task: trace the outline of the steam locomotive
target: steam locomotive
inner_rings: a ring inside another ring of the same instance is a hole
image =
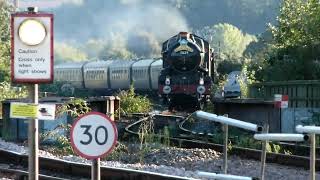
[[[111,90],[128,89],[132,83],[134,88],[139,91],[158,91],[159,95],[168,103],[170,109],[179,105],[188,103],[196,104],[199,108],[210,96],[212,81],[211,76],[212,51],[208,42],[193,34],[182,32],[163,43],[162,52],[162,59],[124,60],[113,60],[97,61],[70,63],[56,65],[54,69],[55,73],[55,81],[65,84],[60,88],[77,89]]]
[[[212,82],[211,73],[213,69],[213,51],[210,47],[210,44],[202,38],[194,34],[183,32],[180,33],[172,37],[163,43],[162,48],[163,69],[159,77],[159,93],[163,98],[164,100],[169,102],[169,109],[183,105],[189,106],[196,105],[200,110],[206,102],[210,98]]]

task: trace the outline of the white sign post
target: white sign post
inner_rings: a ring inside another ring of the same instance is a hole
[[[53,14],[43,13],[38,13],[38,9],[35,7],[30,7],[27,12],[19,12],[11,15],[11,78],[13,83],[30,83],[29,87],[29,96],[34,105],[38,105],[38,83],[51,83],[53,80]],[[29,157],[28,161],[29,179],[38,180],[39,169],[38,154],[38,122],[37,118],[31,118],[28,127],[28,135]],[[16,5],[19,3],[16,0]]]
[[[93,160],[92,173],[92,179],[100,180],[100,168],[99,166],[100,158],[110,153],[116,143],[118,134],[117,133],[117,129],[113,121],[108,117],[104,114],[97,112],[90,112],[78,118],[73,124],[71,130],[71,143],[73,148],[77,154],[85,158]]]

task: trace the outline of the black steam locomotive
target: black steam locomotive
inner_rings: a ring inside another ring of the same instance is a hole
[[[165,102],[169,102],[169,110],[175,107],[182,108],[194,107],[201,109],[207,100],[210,99],[212,82],[211,73],[213,70],[213,51],[210,47],[210,44],[202,38],[194,34],[186,32],[180,32],[180,33],[172,37],[163,43],[162,48],[163,69],[160,74],[159,79],[159,85],[158,87],[159,93]]]

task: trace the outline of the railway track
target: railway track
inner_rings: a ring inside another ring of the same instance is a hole
[[[186,129],[182,126],[185,122],[185,117],[181,116],[169,115],[153,115],[155,114],[145,117],[141,117],[141,119],[131,124],[126,127],[126,131],[137,136],[139,134],[136,130],[142,122],[150,120],[152,117],[154,122],[155,126],[161,125],[170,126],[170,122],[176,122],[179,127],[180,132],[182,132],[183,136],[178,135],[170,138],[170,142],[177,146],[184,148],[208,148],[213,149],[220,152],[223,152],[223,145],[219,144],[212,143],[201,140],[193,140],[189,138],[197,135],[202,137],[207,136],[213,136],[213,134],[205,134],[202,132],[198,132]],[[288,166],[301,167],[308,169],[309,167],[309,159],[308,155],[304,156],[290,155],[285,154],[268,152],[267,154],[266,161],[268,163],[274,163]],[[236,155],[242,158],[251,159],[261,161],[261,150],[252,149],[233,146],[232,145],[232,149],[228,152],[231,154]],[[298,145],[282,144],[293,149],[298,147],[296,146]],[[317,166],[315,170],[320,171],[320,166]],[[316,164],[320,163],[320,159],[316,159]],[[190,134],[190,136],[186,136],[185,132]],[[157,136],[163,137],[163,135],[159,135]],[[157,121],[162,121],[158,124]],[[307,147],[302,147],[305,149]],[[166,121],[162,120],[166,119]]]
[[[57,180],[64,179],[80,179],[76,177],[87,178],[90,179],[91,167],[90,165],[81,163],[77,163],[63,160],[41,157],[39,157],[40,173],[45,171],[51,173],[46,175],[42,174],[39,179]],[[101,179],[120,180],[128,180],[126,179],[135,180],[188,180],[189,178],[174,176],[167,175],[158,173],[154,173],[145,171],[136,170],[121,168],[105,167],[101,167]],[[0,149],[0,163],[5,164],[10,163],[10,166],[21,166],[27,169],[28,159],[28,155]],[[8,168],[0,168],[0,171],[6,172],[17,175],[22,178],[27,176],[27,172],[23,170]],[[76,178],[61,178],[50,175],[51,174],[58,174],[64,177],[74,177]]]
[[[15,168],[7,167],[0,167],[0,172],[3,173],[10,174],[15,176],[15,179],[23,180],[27,180],[28,178],[28,171],[23,170]],[[39,174],[39,179],[54,180],[68,180],[65,178],[61,178],[47,175],[41,174]]]

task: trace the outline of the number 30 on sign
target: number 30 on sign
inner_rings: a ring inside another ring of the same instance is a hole
[[[88,159],[96,159],[104,156],[111,152],[116,143],[117,139],[117,131],[116,127],[114,123],[110,118],[103,114],[98,112],[90,112],[78,118],[73,124],[71,130],[71,140],[72,146],[76,153],[81,156]]]

